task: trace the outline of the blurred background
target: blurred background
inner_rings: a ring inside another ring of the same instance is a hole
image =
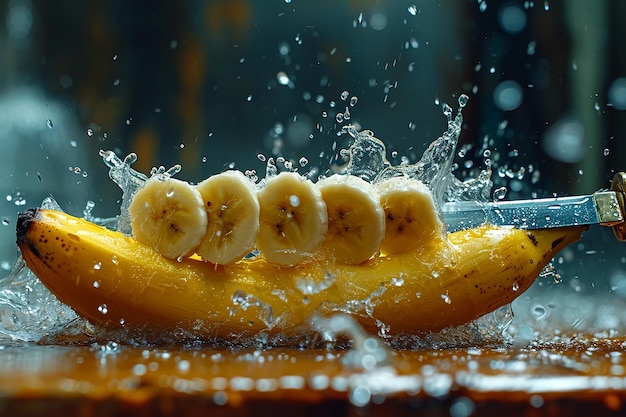
[[[263,177],[266,158],[282,156],[305,169],[327,170],[348,139],[336,135],[349,122],[372,131],[386,143],[390,160],[416,162],[428,144],[447,128],[440,105],[448,102],[455,110],[460,93],[470,96],[460,143],[466,154],[458,159],[457,177],[469,178],[485,167],[483,152],[490,149],[494,166],[493,181],[497,187],[506,186],[508,199],[586,193],[608,187],[614,172],[626,169],[626,50],[620,43],[626,36],[626,2],[617,0],[507,1],[483,0],[304,0],[68,1],[0,0],[0,246],[0,268],[8,273],[15,257],[15,219],[18,211],[41,204],[42,199],[51,194],[68,213],[81,215],[88,201],[95,202],[94,215],[106,217],[118,214],[121,194],[98,155],[100,149],[114,149],[121,157],[132,151],[140,156],[134,168],[147,173],[152,166],[182,164],[181,178],[196,182],[226,169],[254,170]],[[609,230],[592,230],[583,242],[559,258],[555,265],[566,281],[559,286],[578,293],[602,288],[606,297],[626,296],[625,247],[617,244]],[[595,270],[588,280],[581,276],[581,265]]]

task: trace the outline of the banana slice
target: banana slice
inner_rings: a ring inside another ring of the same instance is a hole
[[[380,245],[381,253],[385,255],[409,251],[425,245],[436,240],[437,236],[443,237],[443,225],[438,216],[432,194],[428,187],[420,181],[404,177],[393,177],[378,183],[376,187],[380,197],[380,201],[385,213],[386,226],[385,231],[385,236]]]
[[[258,192],[258,196],[260,207],[260,228],[256,247],[269,262],[282,265],[294,265],[320,248],[326,234],[328,222],[326,205],[318,188],[309,180],[294,172],[283,172],[269,179],[263,189]]]
[[[129,211],[132,233],[137,240],[153,248],[165,257],[175,259],[192,254],[201,241],[205,234],[207,225],[207,216],[203,206],[203,201],[199,192],[189,183],[161,174],[151,177],[135,195],[129,206]]]
[[[385,235],[385,221],[384,212],[380,204],[378,194],[374,186],[359,177],[350,175],[334,175],[319,181],[317,185],[327,206],[328,218],[328,231],[322,247],[329,251],[337,262],[348,264],[360,264],[378,252],[380,243]]]
[[[210,177],[198,184],[196,188],[201,194],[208,219],[207,233],[195,252],[205,260],[217,264],[229,264],[242,258],[253,249],[259,229],[259,204],[255,185],[243,174],[239,171],[231,170]]]

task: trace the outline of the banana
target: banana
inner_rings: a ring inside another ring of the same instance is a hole
[[[336,174],[318,181],[317,185],[327,206],[328,218],[328,231],[322,247],[338,262],[349,264],[358,264],[365,261],[378,252],[380,243],[384,235],[385,227],[384,212],[379,202],[379,198],[375,189],[371,184],[357,176]]]
[[[318,188],[309,180],[293,172],[283,172],[267,180],[266,185],[257,193],[260,206],[260,228],[256,246],[265,259],[270,262],[282,265],[293,265],[307,258],[318,251],[326,235],[328,219],[326,205]]]
[[[39,209],[31,209],[18,215],[17,242],[26,264],[58,298],[94,324],[114,328],[124,327],[162,331],[186,331],[197,337],[230,339],[261,334],[295,338],[308,328],[312,315],[340,311],[353,315],[366,329],[376,331],[380,322],[389,327],[388,335],[422,334],[469,322],[512,301],[529,287],[552,257],[567,245],[579,239],[584,227],[529,231],[485,225],[478,228],[451,233],[428,243],[425,247],[373,258],[359,265],[338,264],[320,255],[294,266],[273,265],[261,256],[221,266],[190,258],[177,261],[167,258],[133,238],[58,211]]]
[[[259,229],[259,215],[260,209],[255,185],[244,175],[240,171],[231,170],[210,177],[199,183],[196,187],[202,197],[208,220],[208,225],[205,236],[195,251],[205,260],[215,264],[229,264],[242,258],[253,250]]]
[[[159,253],[166,257],[176,259],[192,254],[203,238],[207,227],[207,218],[200,193],[188,183],[171,177],[165,174],[156,174],[147,181],[142,188],[137,191],[129,206],[129,214],[133,236],[139,241],[153,248]]]
[[[437,215],[437,210],[430,189],[420,181],[406,177],[393,177],[377,183],[377,189],[380,196],[380,201],[385,213],[386,226],[385,231],[385,236],[380,245],[382,255],[392,254],[424,248],[429,242],[433,242],[444,236],[443,232],[444,228],[443,224]]]

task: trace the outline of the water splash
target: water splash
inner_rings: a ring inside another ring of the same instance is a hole
[[[349,161],[346,169],[346,173],[358,176],[371,182],[378,182],[391,177],[405,176],[419,180],[428,186],[433,194],[436,204],[440,206],[446,201],[457,201],[472,200],[484,202],[488,201],[493,184],[491,180],[492,172],[490,166],[480,172],[477,178],[460,181],[454,176],[452,168],[463,121],[462,109],[468,104],[469,96],[462,94],[458,100],[459,107],[456,115],[448,104],[442,104],[442,110],[447,119],[447,129],[441,136],[431,143],[417,163],[394,166],[386,159],[386,149],[384,143],[375,137],[371,131],[358,132],[353,126],[344,126],[342,133],[349,135],[355,139],[349,150]]]
[[[112,151],[102,151],[101,149],[100,154],[104,162],[109,168],[109,177],[121,188],[123,192],[120,215],[118,226],[118,230],[123,233],[127,234],[131,234],[130,218],[128,212],[128,208],[133,197],[139,188],[141,188],[148,178],[147,176],[131,168],[131,166],[137,159],[137,155],[133,153],[129,154],[122,160]]]

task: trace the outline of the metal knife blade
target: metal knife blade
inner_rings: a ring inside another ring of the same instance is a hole
[[[445,202],[442,208],[445,222],[449,232],[476,227],[485,223],[503,226],[511,226],[524,229],[538,229],[582,225],[598,224],[608,226],[614,226],[624,222],[624,216],[615,191],[603,191],[588,195],[552,198],[482,203],[471,201]]]

